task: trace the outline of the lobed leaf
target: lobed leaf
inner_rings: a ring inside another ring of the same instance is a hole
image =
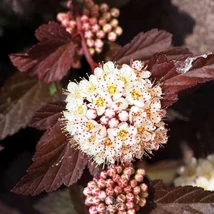
[[[65,107],[65,103],[61,101],[57,101],[59,102],[49,103],[45,106],[36,112],[28,125],[37,129],[41,130],[45,130],[56,124],[61,115],[61,113],[64,109]]]
[[[204,191],[202,188],[190,186],[178,187],[165,187],[161,180],[155,180],[150,183],[149,188],[149,197],[147,200],[147,205],[142,209],[142,213],[149,214],[178,214],[182,213],[197,214],[210,214],[214,213],[214,191]]]
[[[83,153],[76,149],[68,143],[65,136],[62,132],[60,128],[60,124],[58,121],[53,127],[47,130],[38,143],[35,154],[33,158],[34,163],[31,165],[27,171],[27,175],[24,176],[18,184],[14,187],[12,191],[19,194],[28,195],[36,195],[44,191],[50,192],[55,190],[63,184],[69,186],[76,182],[80,178],[87,163],[87,159]]]
[[[124,63],[129,64],[131,59],[135,59],[146,60],[154,54],[158,52],[161,52],[167,50],[171,44],[171,34],[167,32],[162,30],[158,31],[156,28],[145,33],[142,32],[137,35],[132,41],[123,47],[121,48],[113,55],[112,60],[117,61],[118,64],[122,64]]]
[[[79,61],[76,57],[77,45],[74,40],[68,32],[61,26],[55,22],[50,22],[41,26],[37,29],[35,35],[39,42],[39,43],[31,48],[28,53],[20,54],[11,54],[10,58],[14,66],[18,68],[21,72],[25,72],[32,76],[37,75],[40,80],[47,82],[52,82],[57,80],[61,80],[68,72],[70,68],[79,68]]]
[[[61,88],[59,88],[58,83],[54,83],[58,89],[52,96],[50,93],[50,84],[40,83],[35,78],[31,78],[21,73],[17,72],[8,79],[5,84],[2,88],[0,94],[0,139],[3,139],[9,135],[13,135],[22,128],[25,128],[35,112],[49,102],[54,101],[60,98],[61,94]]]

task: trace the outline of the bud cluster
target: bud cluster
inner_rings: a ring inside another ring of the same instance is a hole
[[[82,30],[84,36],[86,40],[87,45],[91,54],[92,55],[96,53],[100,53],[102,51],[104,44],[104,40],[106,40],[114,42],[122,33],[122,28],[118,26],[118,21],[117,17],[118,17],[120,13],[118,9],[116,8],[109,9],[109,7],[107,4],[103,3],[99,6],[91,0],[84,0],[80,18]],[[66,29],[71,34],[77,31],[77,24],[74,16],[72,12],[71,2],[72,1],[68,1],[68,6],[71,10],[66,13],[58,13],[57,19]]]
[[[83,192],[86,197],[85,204],[90,207],[88,212],[91,214],[134,214],[142,207],[146,205],[146,198],[148,194],[147,190],[148,188],[146,184],[142,183],[145,175],[145,170],[140,168],[140,169],[135,170],[132,164],[122,166],[118,165],[109,165],[106,171],[102,171],[98,179],[94,178],[92,182],[91,180],[86,187]]]

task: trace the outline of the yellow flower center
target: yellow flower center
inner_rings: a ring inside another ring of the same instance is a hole
[[[120,78],[124,83],[126,85],[128,81],[127,80],[124,76],[121,76]]]
[[[80,116],[81,115],[84,113],[84,107],[82,106],[78,106],[77,108],[77,112]]]
[[[93,129],[94,129],[94,124],[91,122],[86,122],[86,125],[85,126],[87,131],[89,131]]]
[[[108,91],[110,95],[115,94],[117,87],[113,85],[111,85],[108,87]]]
[[[112,147],[113,144],[111,140],[109,138],[107,139],[106,139],[104,143],[106,145],[104,146],[111,147]]]
[[[99,97],[96,101],[96,103],[95,104],[100,107],[104,106],[105,104],[105,100],[101,97]]]
[[[128,131],[123,129],[124,130],[120,130],[118,134],[119,137],[124,139],[125,138],[129,137],[128,136]]]
[[[145,130],[144,127],[140,126],[137,128],[137,132],[140,136],[141,135],[143,134]]]
[[[141,96],[140,91],[138,90],[133,90],[131,93],[132,98],[136,100],[139,100]]]
[[[91,85],[91,87],[90,85],[88,89],[89,93],[95,92],[94,91],[96,90],[96,86],[95,85]]]

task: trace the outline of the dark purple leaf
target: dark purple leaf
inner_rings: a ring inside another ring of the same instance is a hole
[[[89,161],[88,164],[89,171],[92,176],[97,178],[102,170],[102,167],[98,165],[95,164],[97,163],[93,163]]]
[[[26,127],[29,121],[37,110],[44,106],[46,103],[60,99],[61,93],[61,89],[58,83],[53,83],[49,84],[43,83],[38,82],[36,78],[31,78],[21,73],[17,72],[9,78],[9,80],[5,82],[5,85],[1,88],[0,97],[0,139],[2,139],[9,135],[13,135],[20,129]],[[51,88],[54,88],[55,91],[51,92]]]
[[[171,34],[165,31],[158,31],[156,28],[152,30],[145,33],[140,33],[129,43],[122,48],[121,48],[113,55],[112,60],[117,61],[118,64],[122,64],[124,63],[129,64],[131,59],[140,60],[146,60],[154,54],[158,52],[160,52],[164,51],[168,49],[171,43]]]
[[[158,180],[150,182],[149,189],[149,196],[147,200],[147,205],[143,208],[142,208],[140,213],[151,214],[179,214],[183,213],[196,214],[210,214],[214,213],[214,191],[204,191],[202,188],[190,186],[178,187],[174,187],[168,188],[163,185],[162,181]]]
[[[73,147],[70,143],[74,143],[73,141],[67,142],[65,135],[61,130],[60,124],[58,121],[53,127],[47,130],[38,143],[35,154],[33,158],[34,163],[31,165],[27,171],[27,175],[24,176],[18,184],[14,187],[12,191],[19,194],[28,195],[36,195],[44,191],[50,192],[55,190],[63,184],[69,186],[77,182],[78,179],[80,178],[87,163],[87,159],[83,153]]]
[[[64,109],[65,107],[65,103],[61,101],[60,101],[53,103],[49,103],[45,106],[36,112],[28,125],[37,129],[41,130],[45,130],[56,124],[61,115],[61,113]]]
[[[68,72],[70,68],[79,68],[79,61],[76,57],[77,46],[74,39],[63,27],[58,24],[54,22],[50,22],[41,26],[37,29],[35,35],[39,41],[38,45],[33,46],[28,53],[20,54],[11,54],[10,58],[14,66],[16,66],[21,72],[25,72],[32,76],[37,75],[41,81],[52,82],[57,80],[61,80]]]

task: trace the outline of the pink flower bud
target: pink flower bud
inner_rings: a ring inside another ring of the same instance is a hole
[[[134,203],[132,201],[128,201],[126,204],[127,209],[131,209],[134,208]]]
[[[109,120],[110,119],[105,116],[102,116],[100,119],[101,124],[105,125],[108,124]]]
[[[117,34],[114,32],[109,32],[108,35],[108,40],[112,42],[114,42],[117,38]]]
[[[112,30],[112,26],[109,24],[105,24],[103,27],[103,31],[106,33],[108,33]]]
[[[115,168],[118,174],[122,173],[123,169],[122,166],[118,166],[120,165],[116,166],[115,167]]]
[[[100,174],[100,178],[105,180],[106,179],[108,175],[106,171],[102,171]]]
[[[93,203],[94,205],[98,205],[100,202],[100,198],[98,196],[94,196],[93,199]]]
[[[120,186],[116,186],[114,189],[114,191],[117,195],[121,193],[122,193],[122,188]]]
[[[69,7],[69,10],[72,6],[72,1],[69,0],[66,5],[68,9]]]
[[[139,195],[141,191],[141,188],[139,186],[135,186],[137,187],[134,187],[133,192],[135,195]]]
[[[87,196],[86,201],[85,199],[85,203],[88,207],[89,206],[93,204],[93,196]]]
[[[94,44],[95,46],[95,48],[102,48],[104,44],[102,40],[100,39],[96,39]]]
[[[108,205],[107,210],[108,212],[106,213],[110,212],[111,213],[115,213],[117,211],[117,207],[116,209],[115,205]]]
[[[109,178],[109,179],[106,180],[106,187],[112,187],[114,183],[114,181],[113,180]],[[108,172],[107,173],[108,175]]]
[[[91,190],[87,187],[85,187],[83,191],[83,193],[86,197],[87,196],[91,194]]]
[[[64,19],[61,24],[62,24],[62,26],[66,27],[70,27],[70,23],[69,20]]]
[[[107,196],[105,200],[105,202],[107,205],[111,205],[114,204],[115,200],[113,196]]]
[[[116,174],[116,170],[113,168],[111,168],[107,170],[107,173],[109,177],[114,177]],[[113,183],[112,182],[112,184],[113,184]]]
[[[92,109],[88,109],[86,113],[87,118],[90,119],[95,119],[97,116],[96,110]]]
[[[121,177],[121,179],[126,180],[130,180],[130,175],[126,174],[122,174]]]
[[[136,213],[135,209],[129,209],[127,212],[127,214],[136,214]]]
[[[84,33],[84,37],[87,39],[91,39],[93,37],[93,33],[91,31],[87,31]]]
[[[70,20],[69,25],[71,28],[77,27],[76,26],[76,21],[72,20]]]
[[[122,28],[118,26],[118,28],[117,26],[114,31],[119,37],[123,32]]]
[[[66,13],[58,13],[57,15],[57,19],[60,23],[61,22],[65,19],[68,19],[68,17]]]
[[[117,196],[116,201],[119,203],[125,203],[126,201],[126,196],[123,194],[121,194]]]
[[[89,209],[89,213],[92,214],[97,214],[97,210],[96,206],[91,206]]]
[[[101,203],[97,206],[97,210],[100,214],[100,212],[104,212],[106,208],[107,207],[103,204],[105,203]]]
[[[114,128],[118,126],[119,125],[119,121],[115,118],[113,118],[109,120],[108,124],[110,128]]]
[[[88,181],[87,187],[91,190],[96,187],[97,187],[97,186],[96,182],[92,181],[90,181],[89,183]]]
[[[127,111],[121,111],[118,115],[119,120],[122,122],[124,122],[128,120],[129,119],[129,115]]]
[[[88,47],[93,47],[94,45],[94,40],[90,39],[87,39],[86,42]]]
[[[123,203],[118,203],[117,205],[117,209],[120,211],[125,211],[126,209],[126,205]]]
[[[141,182],[143,181],[144,177],[144,176],[140,174],[136,174],[135,177],[136,181]]]
[[[97,54],[101,53],[103,48],[95,48],[96,53],[99,53]]]
[[[119,22],[118,21],[117,19],[112,19],[110,23],[112,27],[117,27]]]
[[[132,191],[132,187],[130,186],[126,186],[128,187],[123,188],[123,191],[126,193],[128,193]]]
[[[141,208],[142,207],[146,205],[146,199],[145,198],[141,198],[138,204]]]
[[[90,12],[88,9],[83,9],[83,14],[87,16],[91,13]]]
[[[120,11],[116,8],[112,8],[110,11],[110,12],[112,16],[117,18],[120,14]]]
[[[139,195],[135,195],[134,201],[136,205],[137,204],[138,204],[140,200],[140,199]]]
[[[88,20],[88,16],[84,15],[82,15],[80,19],[81,19],[82,22],[87,22]]]
[[[134,194],[131,193],[127,193],[126,195],[127,201],[132,201],[133,203],[134,199]]]
[[[105,18],[100,18],[98,22],[100,24],[98,25],[104,26],[107,22]]]
[[[100,188],[104,188],[106,185],[106,181],[103,179],[99,179],[97,182],[98,187]]]
[[[106,109],[105,114],[106,117],[111,118],[114,116],[115,116],[115,111],[111,109],[107,108],[109,109]]]
[[[89,19],[89,22],[91,25],[95,25],[97,22],[97,18],[93,17]]]
[[[133,180],[130,181],[130,186],[133,188],[137,186],[137,181],[133,179]]]
[[[100,189],[97,187],[93,187],[95,188],[91,189],[91,191],[93,195],[97,195],[99,193]]]
[[[112,187],[108,187],[106,190],[106,194],[109,196],[112,196],[114,193],[114,189]]]
[[[114,182],[118,183],[118,182],[120,178],[121,177],[117,174],[112,178]]]
[[[109,12],[105,12],[107,13],[104,13],[102,17],[106,20],[109,21],[111,18],[111,14]]]
[[[68,27],[67,26],[66,31],[71,34],[73,32],[73,28]]]
[[[91,29],[92,32],[95,33],[99,31],[100,27],[98,24],[96,24],[92,26]]]
[[[102,3],[99,8],[100,8],[100,11],[103,12],[107,12],[109,10],[109,6],[107,4],[103,3]]]
[[[120,210],[116,213],[119,214],[127,214],[127,212],[125,211],[120,211]]]
[[[139,169],[137,169],[136,173],[138,174],[145,175],[145,170],[141,168]]]
[[[93,48],[89,48],[89,51],[92,56],[94,55],[95,51],[95,49]]]
[[[82,29],[86,31],[90,29],[90,24],[87,22],[86,22],[82,24]]]
[[[118,182],[119,185],[123,188],[127,186],[128,186],[128,180],[124,179],[120,179]]]
[[[144,183],[140,184],[140,187],[143,192],[147,191],[148,190],[148,186]]]
[[[98,194],[99,199],[102,201],[104,201],[106,197],[107,196],[105,191],[100,191]]]
[[[131,176],[131,175],[135,173],[135,171],[133,167],[126,167],[123,171],[124,174],[127,174]]]
[[[101,39],[105,37],[105,33],[101,30],[97,32],[96,35],[98,39]]]

